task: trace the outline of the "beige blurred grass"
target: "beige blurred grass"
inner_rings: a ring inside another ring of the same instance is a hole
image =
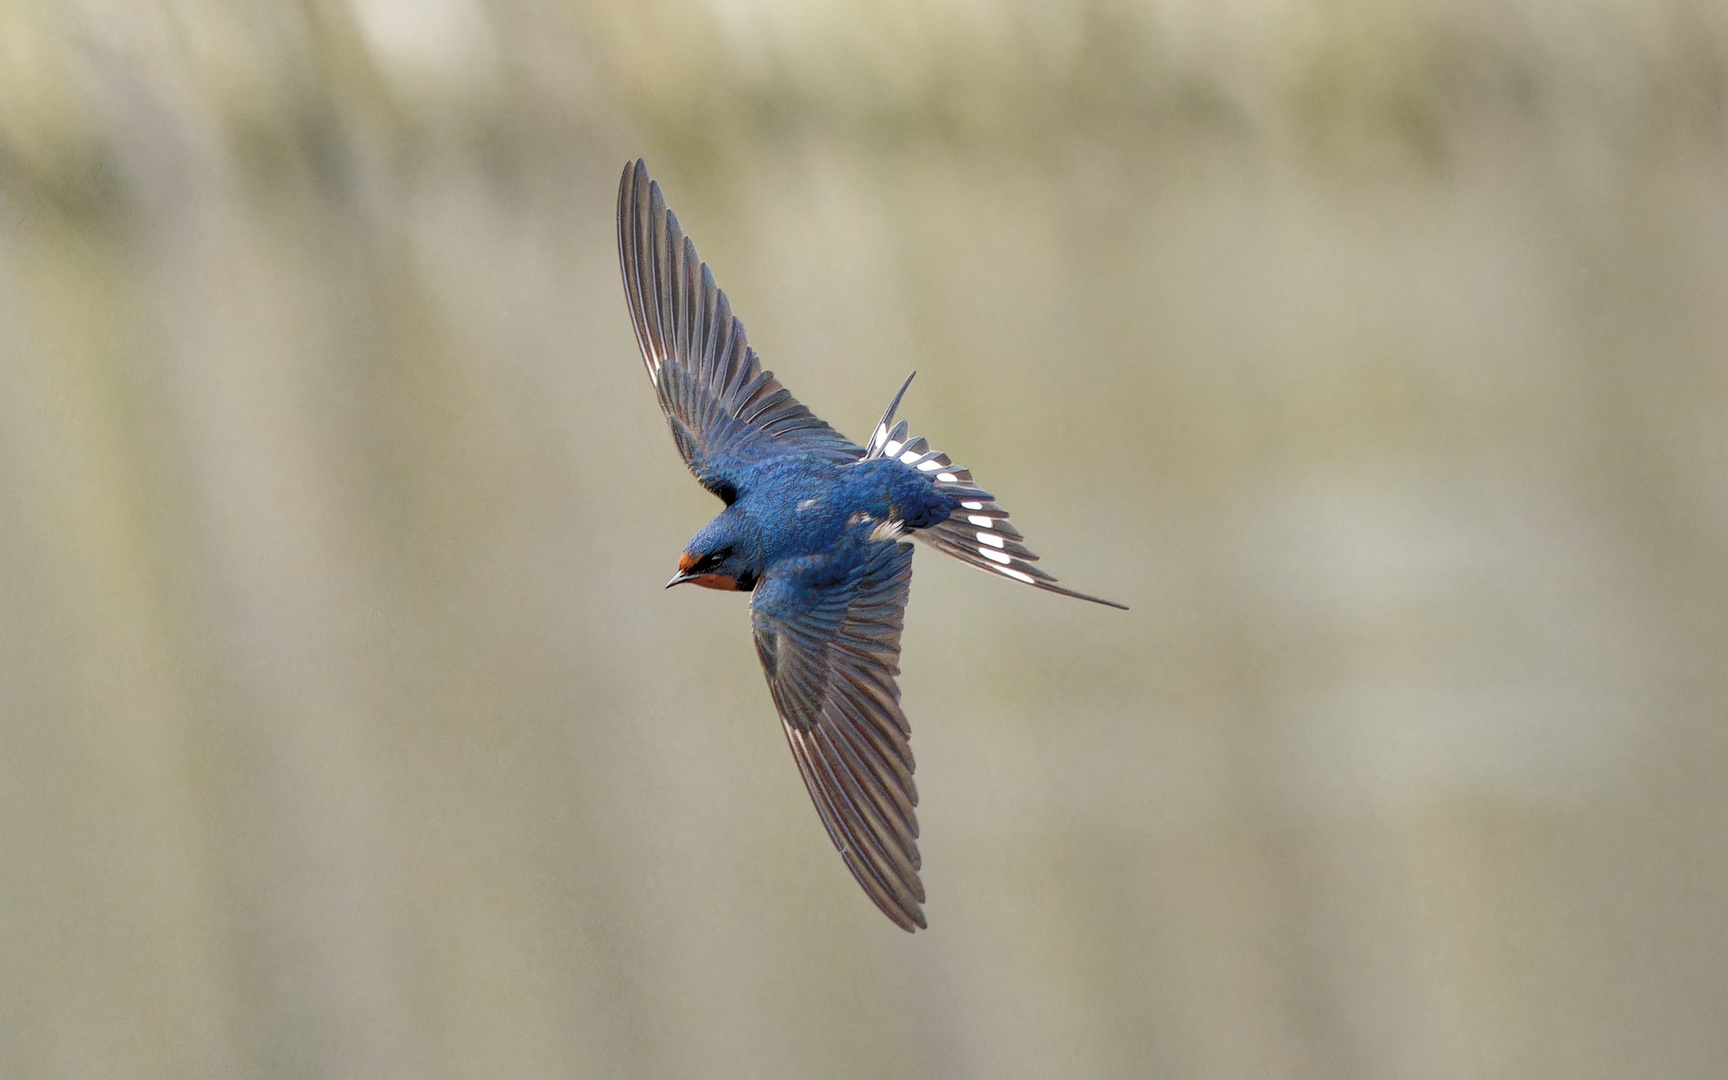
[[[1728,23],[1710,4],[1001,4],[362,2],[65,4],[0,9],[0,1076],[1719,1077],[1728,1067],[1724,738],[1728,504]],[[717,506],[681,471],[634,356],[611,247],[616,168],[644,154],[771,365],[820,415],[861,436],[907,369],[921,371],[905,412],[999,494],[1063,580],[1132,604],[1127,615],[1062,603],[919,555],[902,677],[919,757],[931,932],[905,938],[868,906],[829,847],[777,734],[737,599],[659,589],[680,546]]]

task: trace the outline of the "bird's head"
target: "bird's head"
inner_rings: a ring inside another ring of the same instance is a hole
[[[759,574],[746,553],[746,546],[729,537],[709,534],[708,528],[693,538],[678,562],[678,571],[667,584],[667,588],[686,582],[709,588],[731,591],[753,591]]]

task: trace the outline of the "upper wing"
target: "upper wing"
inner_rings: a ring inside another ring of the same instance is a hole
[[[702,484],[730,504],[742,486],[739,466],[788,446],[841,461],[856,460],[864,452],[810,412],[762,368],[727,300],[667,205],[640,158],[623,169],[618,206],[618,246],[625,292],[639,348],[682,457]]]
[[[755,643],[792,753],[825,827],[853,875],[885,915],[909,932],[927,925],[920,905],[926,897],[918,872],[921,866],[909,726],[898,702],[899,641],[911,572],[912,545],[889,540],[842,546],[839,554],[807,557],[765,576],[754,592],[752,614]]]

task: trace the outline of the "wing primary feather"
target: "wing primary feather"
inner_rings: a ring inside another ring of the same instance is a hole
[[[649,324],[656,356],[663,366],[672,355],[666,338],[666,330],[671,324],[671,313],[663,284],[666,275],[668,214],[658,183],[649,180],[647,187],[649,199],[648,242],[648,264],[644,269],[645,275],[652,286],[652,317]]]
[[[865,452],[813,415],[761,367],[745,331],[697,250],[640,158],[626,164],[620,178],[617,239],[625,297],[638,347],[683,461],[711,491],[737,493],[747,478],[743,466],[779,454],[797,452],[838,466],[858,459]]]
[[[844,851],[846,847],[845,839],[836,831],[834,814],[825,796],[817,784],[810,765],[809,756],[801,739],[801,732],[788,723],[783,723],[783,729],[788,745],[807,790],[818,812],[819,817],[832,842],[837,849]]]
[[[700,306],[705,296],[701,281],[705,267],[701,264],[692,241],[686,236],[682,237],[679,282],[681,320],[680,326],[686,336],[681,345],[683,354],[695,361],[698,371],[703,342],[701,337],[709,324]]]
[[[653,377],[652,353],[651,344],[645,335],[646,319],[641,303],[642,299],[639,272],[640,262],[640,216],[637,189],[639,165],[626,169],[621,181],[618,233],[621,265],[628,304],[631,310],[632,327],[643,359]]]
[[[874,875],[890,892],[901,907],[909,908],[923,901],[921,882],[915,889],[912,884],[916,877],[904,855],[881,839],[883,825],[844,768],[831,746],[820,745],[829,741],[826,727],[818,726],[806,734],[806,745],[817,743],[812,759],[840,818],[839,824],[852,841],[852,851],[864,859]]]
[[[893,828],[901,850],[909,856],[912,870],[920,869],[921,860],[916,853],[915,842],[917,838],[914,809],[899,788],[896,777],[886,762],[871,762],[866,753],[861,753],[854,740],[860,737],[849,725],[835,724],[829,732],[828,739],[858,782],[859,786],[875,805],[882,819]]]
[[[717,294],[716,304],[721,331],[712,349],[708,368],[703,375],[704,385],[723,385],[730,364],[735,334],[739,333],[739,327],[731,312],[729,301],[724,292],[720,290]]]
[[[921,910],[916,907],[907,910],[897,903],[868,867],[864,865],[856,854],[842,847],[840,853],[846,866],[880,910],[901,928],[909,932],[927,928],[927,923]]]
[[[701,265],[704,325],[708,328],[700,347],[697,374],[699,383],[707,384],[712,374],[717,355],[717,351],[728,328],[725,324],[726,315],[724,298],[715,285],[711,272],[705,263]]]
[[[643,231],[649,220],[644,211],[647,180],[644,164],[639,159],[632,168],[627,168],[621,181],[621,206],[619,216],[620,255],[628,303],[631,310],[633,328],[642,357],[652,382],[657,384],[659,375],[656,346],[653,340],[642,275],[645,264]]]
[[[916,765],[907,735],[900,724],[892,722],[885,723],[871,716],[855,702],[843,701],[838,704],[853,723],[853,728],[868,738],[900,776],[913,806],[917,805],[917,795],[913,775]]]
[[[880,909],[892,919],[907,929],[905,922],[910,916],[876,868],[857,848],[846,819],[838,810],[833,800],[833,790],[825,783],[820,755],[812,753],[808,740],[808,732],[794,732],[795,740],[794,751],[806,780],[806,785],[830,835],[852,874]],[[918,921],[922,926],[921,912]]]
[[[889,818],[884,816],[870,795],[866,784],[847,768],[834,741],[832,732],[825,728],[817,728],[823,760],[835,782],[841,786],[854,836],[861,842],[857,851],[865,857],[902,907],[909,909],[927,900],[919,875],[917,861],[901,841]]]

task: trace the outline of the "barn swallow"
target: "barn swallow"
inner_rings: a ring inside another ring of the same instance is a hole
[[[853,876],[887,917],[909,933],[926,925],[909,725],[898,700],[899,645],[911,573],[912,537],[986,572],[1050,592],[1124,609],[1123,605],[1063,588],[1044,570],[993,496],[894,416],[912,377],[903,382],[866,445],[859,447],[814,415],[762,367],[728,301],[639,158],[622,170],[617,219],[619,255],[627,303],[641,355],[680,454],[699,482],[726,506],[690,540],[667,587],[685,583],[750,594],[754,643],[794,759],[826,830]]]

